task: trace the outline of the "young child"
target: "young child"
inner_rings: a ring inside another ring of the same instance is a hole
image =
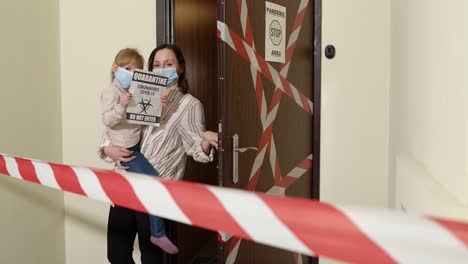
[[[127,48],[118,52],[115,58],[112,68],[112,81],[110,85],[102,91],[100,103],[101,103],[101,110],[102,120],[112,145],[123,147],[131,150],[136,158],[129,162],[122,162],[121,165],[130,168],[126,171],[156,176],[158,176],[158,172],[154,168],[140,152],[139,144],[142,126],[140,125],[127,123],[125,113],[132,96],[128,90],[132,81],[133,71],[136,69],[142,69],[144,65],[144,58],[134,49]],[[164,220],[156,216],[150,215],[151,238],[151,242],[170,254],[174,254],[178,253],[178,248],[166,237],[165,230]]]

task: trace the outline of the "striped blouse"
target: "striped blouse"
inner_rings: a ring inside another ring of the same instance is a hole
[[[201,138],[205,130],[204,125],[204,118],[203,107],[200,101],[187,93],[181,100],[179,107],[170,118],[166,124],[159,128],[152,126],[148,126],[143,129],[142,136],[140,144],[141,152],[160,174],[162,178],[179,180],[183,178],[186,161],[186,154],[193,157],[195,161],[205,163],[213,161],[213,148],[210,155],[206,155],[201,146]],[[109,161],[103,152],[103,147],[111,145],[109,140],[105,134],[98,152],[102,159]]]

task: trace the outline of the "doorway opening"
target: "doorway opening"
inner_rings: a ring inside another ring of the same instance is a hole
[[[321,56],[321,0],[302,0],[298,1],[276,0],[271,1],[286,8],[287,12],[285,41],[287,41],[285,63],[269,62],[276,73],[282,76],[283,87],[279,87],[273,77],[274,73],[267,74],[263,68],[256,69],[249,59],[220,37],[220,27],[227,27],[246,45],[256,51],[259,60],[263,59],[265,48],[265,1],[179,0],[157,0],[157,43],[176,43],[183,51],[186,58],[188,79],[191,86],[190,93],[203,103],[206,121],[206,130],[220,131],[221,149],[218,153],[217,164],[199,164],[188,159],[184,180],[274,194],[319,199],[320,171],[320,118]],[[267,262],[271,258],[274,262],[289,263],[317,263],[317,260],[247,241],[232,239],[225,243],[218,242],[216,233],[173,222],[171,226],[172,235],[180,250],[178,255],[170,257],[169,263],[248,263]],[[233,148],[233,139],[237,135],[239,147],[250,147],[256,149],[237,155]],[[261,162],[260,171],[253,171],[254,164]],[[233,177],[237,169],[238,175]]]

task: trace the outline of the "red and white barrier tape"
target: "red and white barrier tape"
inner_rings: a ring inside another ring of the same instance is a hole
[[[292,84],[275,69],[269,64],[265,60],[255,49],[244,40],[242,39],[224,23],[218,20],[217,25],[217,36],[226,43],[244,59],[254,67],[258,71],[262,73],[269,81],[273,82],[276,86],[296,103],[300,107],[312,116],[313,102],[303,94]]]
[[[176,221],[216,231],[221,230],[242,238],[308,255],[318,255],[354,263],[468,263],[468,223],[445,220],[415,215],[408,215],[388,210],[371,210],[337,207],[316,201],[272,196],[262,194],[178,181],[166,181],[153,177],[135,174],[121,174],[115,171],[57,164],[8,156],[0,154],[0,173],[9,176],[28,181],[140,211],[153,214]]]

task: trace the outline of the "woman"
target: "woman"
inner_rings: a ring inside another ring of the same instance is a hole
[[[218,145],[218,134],[210,131],[204,131],[204,119],[203,108],[200,102],[188,93],[189,87],[186,77],[185,59],[179,47],[171,44],[165,44],[157,47],[151,54],[148,63],[148,70],[164,74],[170,79],[177,78],[175,84],[165,90],[166,105],[162,112],[160,127],[147,126],[143,132],[141,143],[141,152],[160,174],[162,178],[178,180],[182,178],[184,174],[186,159],[186,155],[192,156],[196,161],[205,163],[213,161],[213,151]],[[136,234],[138,233],[142,263],[161,263],[161,250],[149,242],[150,230],[147,214],[116,206],[110,208],[108,224],[108,258],[111,263],[134,263],[132,256],[133,245]],[[99,152],[102,159],[109,158],[116,162],[118,168],[129,169],[121,166],[120,162],[127,162],[133,159],[132,152],[124,148],[110,145],[105,136]]]

